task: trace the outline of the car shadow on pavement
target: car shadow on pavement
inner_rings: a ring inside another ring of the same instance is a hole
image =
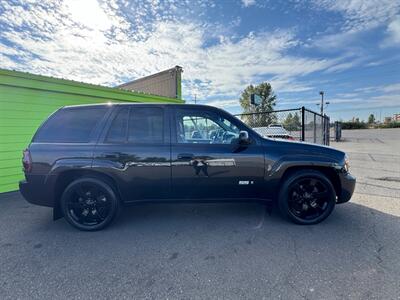
[[[172,228],[175,224],[180,226],[176,229],[185,230],[194,226],[205,227],[212,225],[230,228],[246,228],[250,230],[267,230],[272,227],[278,226],[282,226],[298,232],[318,231],[318,227],[322,230],[336,230],[341,233],[346,232],[356,232],[375,227],[381,224],[400,224],[400,218],[360,204],[350,202],[341,205],[337,205],[332,215],[322,223],[310,226],[303,226],[294,224],[281,217],[276,207],[270,212],[266,205],[258,203],[240,203],[234,204],[230,203],[218,204],[143,204],[125,207],[119,218],[109,227],[113,230],[117,230],[121,228],[125,230],[137,230],[138,226],[145,228],[154,226],[159,229],[166,228]]]

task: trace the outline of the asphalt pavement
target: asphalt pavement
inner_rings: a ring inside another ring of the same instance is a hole
[[[321,224],[310,226],[298,226],[281,219],[277,212],[269,214],[261,204],[196,204],[180,205],[164,204],[135,206],[125,209],[119,219],[104,231],[90,233],[77,231],[61,219],[53,222],[51,209],[29,205],[17,192],[0,195],[0,299],[44,299],[48,298],[97,299],[113,298],[124,299],[280,299],[400,299],[400,129],[378,130],[343,131],[344,141],[331,145],[349,152],[351,168],[358,180],[355,194],[351,202],[337,206],[331,216]]]

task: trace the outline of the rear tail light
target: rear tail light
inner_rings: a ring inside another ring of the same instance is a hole
[[[28,149],[25,149],[23,152],[22,162],[23,166],[23,170],[26,172],[30,172],[32,168],[32,162],[30,153]]]

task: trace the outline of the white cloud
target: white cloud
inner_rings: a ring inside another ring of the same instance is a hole
[[[372,93],[377,91],[380,90],[381,87],[379,86],[365,86],[367,87],[358,88],[354,90],[355,92],[366,93]]]
[[[235,107],[236,107],[240,106],[239,99],[234,99],[230,100],[213,100],[207,103],[207,105],[213,106],[224,109]]]
[[[355,89],[354,92],[346,93],[340,93],[333,97],[328,100],[331,104],[332,111],[337,111],[336,104],[346,104],[347,111],[349,110],[379,108],[396,107],[400,110],[400,83],[393,83],[395,84],[385,85],[370,86]]]
[[[242,3],[244,7],[248,7],[256,4],[256,1],[254,0],[242,0]]]
[[[386,26],[390,23],[387,31],[389,38],[382,44],[387,47],[387,40],[396,40],[398,31],[397,23],[393,23],[396,17],[400,12],[400,2],[391,0],[339,0],[335,1],[325,0],[312,0],[316,7],[322,9],[338,13],[342,15],[343,21],[335,26],[328,28],[327,33],[311,40],[310,46],[315,47],[330,52],[339,52],[349,48],[351,52],[355,52],[353,47],[362,36],[363,33],[380,26]]]
[[[331,34],[327,34],[317,38],[312,41],[311,46],[317,48],[322,49],[329,52],[343,51],[343,48],[346,48],[352,45],[353,41],[356,40],[359,34],[357,32],[353,32],[345,31],[346,32],[342,32]]]
[[[364,93],[382,93],[380,92],[389,93],[387,94],[392,93],[400,92],[400,82],[395,83],[389,84],[371,86],[367,86],[362,88],[358,88],[354,90],[354,92],[366,94]]]
[[[205,46],[211,25],[194,20],[173,19],[173,14],[161,15],[160,10],[173,11],[173,7],[161,7],[155,2],[143,7],[155,19],[150,21],[146,15],[128,2],[120,4],[113,1],[101,5],[94,1],[84,2],[85,9],[76,3],[60,4],[56,1],[43,0],[41,5],[16,5],[5,4],[4,13],[0,15],[0,22],[7,25],[9,29],[2,32],[2,38],[8,42],[0,45],[0,67],[14,69],[97,84],[114,85],[177,65],[184,66],[184,96],[197,95],[198,99],[214,99],[221,96],[237,98],[244,87],[251,83],[257,83],[268,78],[276,92],[300,92],[313,89],[312,85],[301,82],[302,76],[325,70],[343,69],[348,62],[341,58],[319,59],[287,54],[288,50],[300,44],[291,30],[257,32],[238,38],[223,35],[219,42]],[[228,106],[234,103],[221,100],[222,105]]]
[[[364,31],[389,22],[400,10],[400,2],[391,0],[338,0],[334,1],[328,0],[314,0],[314,3],[321,8],[332,11],[341,13],[345,19],[343,23],[342,30],[352,32]]]
[[[383,46],[386,47],[400,45],[400,15],[399,15],[395,18],[394,18],[392,22],[391,21],[387,27],[387,28],[386,32],[387,36],[383,43]]]
[[[92,29],[101,29],[105,30],[110,28],[112,25],[111,21],[99,4],[96,0],[87,0],[83,1],[75,0],[70,0],[70,1],[63,3],[65,11],[69,13],[72,20],[77,23]]]
[[[389,93],[395,92],[399,92],[400,94],[400,83],[397,83],[393,84],[387,85],[382,88],[383,91]],[[399,106],[400,104],[400,98],[399,100]]]
[[[384,107],[396,107],[400,109],[400,93],[396,93],[398,94],[384,94],[370,98],[365,100],[364,103],[360,101],[358,105],[356,106],[361,107],[364,105],[366,107],[379,107],[377,108]]]

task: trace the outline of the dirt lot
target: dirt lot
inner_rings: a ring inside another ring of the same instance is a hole
[[[50,209],[32,206],[23,200],[17,192],[0,195],[0,299],[78,298],[83,299],[101,298],[170,299],[239,298],[306,299],[399,299],[400,287],[400,129],[376,130],[343,131],[345,141],[331,145],[349,152],[351,171],[359,179],[352,202],[337,206],[332,216],[321,224],[313,226],[297,226],[282,220],[274,211],[271,216],[259,204],[183,205],[145,205],[126,209],[120,219],[105,231],[92,233],[79,232],[70,227],[63,219],[53,222]]]

